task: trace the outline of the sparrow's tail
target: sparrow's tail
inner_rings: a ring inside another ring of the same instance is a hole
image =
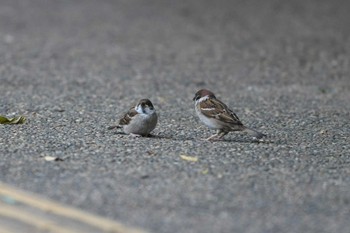
[[[257,131],[253,129],[249,128],[248,129],[247,127],[243,130],[253,136],[254,138],[259,139],[260,139],[267,136],[267,135]]]
[[[114,126],[110,126],[106,129],[111,130],[117,128],[122,128],[122,126],[118,125],[112,125]]]

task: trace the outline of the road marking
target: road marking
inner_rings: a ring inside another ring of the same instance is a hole
[[[0,233],[13,233],[13,231],[12,230],[7,228],[5,230],[4,226],[1,226],[0,231]]]
[[[12,219],[16,219],[16,220],[26,224],[35,226],[38,230],[42,231],[46,231],[56,233],[74,233],[74,231],[73,231],[68,228],[61,226],[54,222],[39,218],[27,211],[19,210],[18,208],[4,205],[0,203],[0,216],[4,216]]]
[[[42,230],[48,230],[49,232],[66,233],[76,233],[76,230],[72,231],[66,226],[53,222],[49,219],[42,219],[42,217],[33,215],[27,208],[33,208],[42,211],[48,214],[55,215],[59,218],[65,218],[70,221],[74,220],[98,229],[103,232],[114,233],[146,233],[145,231],[134,228],[128,227],[118,222],[98,216],[76,209],[71,208],[54,202],[25,192],[1,183],[0,184],[0,198],[10,200],[14,200],[15,204],[17,201],[25,206],[9,204],[0,201],[0,217],[3,216],[14,219],[23,223],[32,225]]]

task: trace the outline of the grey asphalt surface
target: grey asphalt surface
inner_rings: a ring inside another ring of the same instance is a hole
[[[8,116],[23,115],[29,119],[25,125],[0,125],[0,181],[37,193],[69,205],[157,233],[184,232],[222,232],[267,233],[294,232],[349,232],[350,226],[350,76],[350,2],[345,0],[255,1],[155,1],[129,0],[112,1],[96,0],[32,1],[0,0],[0,114]],[[195,114],[192,97],[199,88],[208,88],[232,108],[245,124],[269,135],[269,143],[254,143],[247,134],[231,133],[222,141],[211,143],[199,140],[215,133],[200,124]],[[133,139],[116,130],[108,130],[128,108],[141,98],[150,98],[159,114],[159,123],[152,138]],[[53,162],[45,161],[44,156],[56,156],[65,160]],[[197,163],[184,160],[179,155],[198,157]]]

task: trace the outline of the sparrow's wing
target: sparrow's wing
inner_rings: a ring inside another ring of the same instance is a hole
[[[220,121],[230,124],[238,125],[242,125],[241,121],[239,119],[235,113],[231,110],[223,103],[220,100],[216,99],[208,99],[200,103],[200,108],[202,113],[206,116],[210,118],[214,118]]]
[[[138,114],[138,113],[133,106],[119,121],[119,125],[128,125],[131,120],[134,116]]]

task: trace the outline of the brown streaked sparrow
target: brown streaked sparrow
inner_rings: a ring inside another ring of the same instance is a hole
[[[231,131],[244,131],[252,135],[255,139],[260,139],[266,135],[257,131],[244,126],[235,113],[230,109],[222,102],[215,97],[214,93],[206,89],[202,89],[195,93],[193,100],[195,103],[195,109],[198,116],[201,121],[207,126],[212,129],[216,129],[218,132],[205,140],[211,140],[220,139]]]
[[[123,129],[125,133],[134,136],[148,136],[150,133],[156,126],[158,119],[156,111],[153,105],[149,99],[141,99],[138,104],[130,109],[119,121],[118,127]]]

